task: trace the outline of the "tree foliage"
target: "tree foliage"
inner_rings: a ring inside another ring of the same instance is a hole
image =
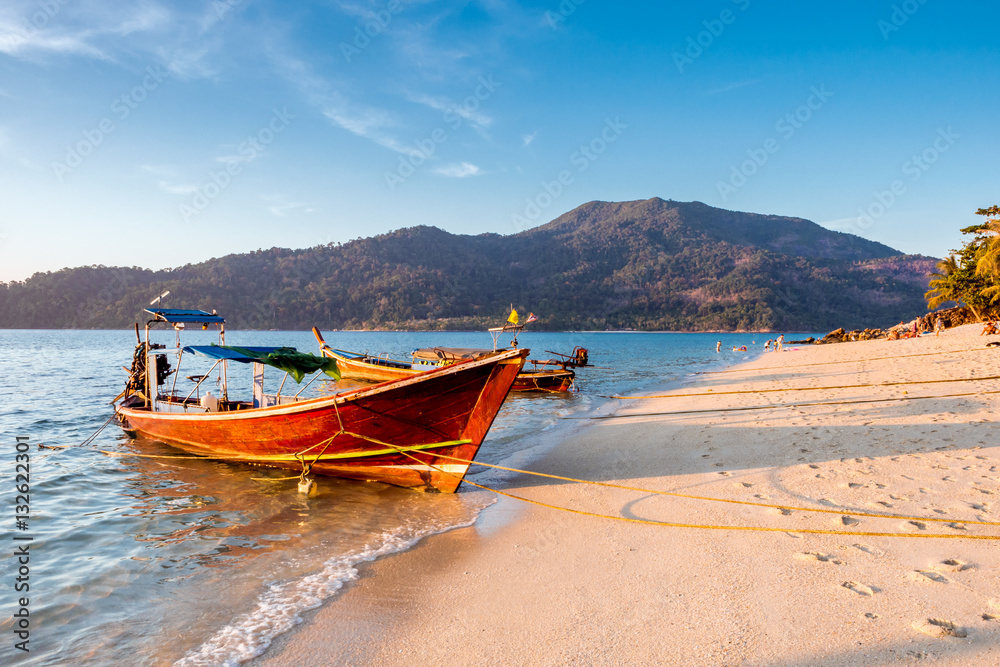
[[[989,317],[995,317],[1000,311],[1000,219],[1000,206],[977,209],[976,213],[987,217],[986,222],[961,229],[962,233],[969,238],[961,249],[954,250],[949,257],[938,264],[938,271],[933,273],[925,297],[928,307],[932,309],[947,302],[954,302],[966,305],[979,320]]]

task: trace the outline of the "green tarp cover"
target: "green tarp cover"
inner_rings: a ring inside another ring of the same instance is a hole
[[[333,379],[340,379],[341,375],[335,359],[322,357],[300,352],[292,347],[255,347],[223,346],[213,345],[207,346],[186,346],[184,352],[191,352],[212,358],[229,360],[245,363],[258,362],[288,372],[299,384],[306,375],[321,370]]]

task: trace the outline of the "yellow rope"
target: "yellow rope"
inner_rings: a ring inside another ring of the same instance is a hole
[[[711,391],[696,393],[638,396],[614,396],[610,398],[629,400],[638,400],[652,398],[666,398],[712,396],[765,393],[792,391],[808,391],[876,387],[884,387],[919,384],[954,383],[960,382],[979,381],[1000,380],[1000,376],[988,376],[977,378],[941,379],[935,380],[907,381],[850,385],[814,387],[803,387],[739,390],[716,392]]]
[[[845,405],[886,402],[964,397],[996,394],[1000,394],[1000,390],[983,391],[929,396],[906,396],[872,399],[863,399],[843,401],[824,401],[766,405],[758,406],[746,406],[722,408],[701,409],[644,413],[633,413],[586,417],[563,417],[559,419],[578,419],[597,420],[620,419],[634,417],[660,416],[755,410],[836,405]]]
[[[467,480],[422,461],[401,450],[400,453],[430,467],[440,473],[458,479],[478,488],[520,501],[551,509],[580,515],[634,523],[680,528],[694,528],[714,530],[730,530],[754,532],[772,532],[877,537],[929,538],[952,539],[1000,540],[1000,535],[975,535],[916,533],[896,533],[865,531],[845,531],[814,529],[796,529],[750,526],[714,525],[679,523],[645,519],[630,518],[617,515],[608,515],[558,506],[512,494]],[[898,518],[894,516],[873,515],[885,518]],[[851,512],[836,512],[840,514],[856,514]],[[539,473],[528,473],[544,476],[549,476]],[[437,455],[442,458],[456,458]],[[572,480],[593,484],[582,480]],[[973,522],[955,522],[959,523],[975,523]],[[596,484],[615,486],[603,483]],[[860,517],[865,514],[857,513]]]
[[[661,495],[688,499],[744,505],[766,508],[818,513],[823,513],[903,520],[912,520],[947,523],[964,523],[982,525],[1000,526],[1000,522],[972,521],[961,521],[947,518],[933,517],[928,518],[836,509],[807,508],[702,496],[634,487],[606,482],[579,479],[563,476],[519,469],[460,458],[438,453],[435,457],[532,476],[638,492],[654,495]]]

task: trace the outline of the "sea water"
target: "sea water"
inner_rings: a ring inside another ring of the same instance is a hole
[[[319,478],[317,495],[300,495],[292,472],[189,458],[167,445],[129,438],[112,424],[87,446],[79,446],[114,413],[109,403],[122,389],[136,340],[133,331],[0,330],[0,452],[3,553],[0,557],[0,664],[64,664],[197,665],[237,664],[265,652],[274,638],[299,624],[303,613],[320,605],[337,604],[337,593],[358,577],[359,565],[409,549],[424,537],[474,523],[495,496],[466,484],[457,494],[420,493],[381,484]],[[608,397],[675,384],[694,373],[753,358],[762,352],[765,334],[590,333],[523,333],[518,342],[540,360],[584,346],[594,367],[577,370],[576,391],[563,395],[510,395],[478,455],[479,461],[526,467],[565,429],[610,403]],[[487,333],[329,332],[325,340],[335,348],[408,359],[412,349],[431,346],[491,347]],[[312,333],[229,331],[226,342],[235,345],[289,345],[315,353]],[[30,517],[20,526],[16,525],[15,438],[30,445]],[[22,596],[29,601],[29,653],[17,650],[13,615]],[[195,386],[186,376],[204,372],[211,363],[186,356],[178,378],[178,391]],[[13,590],[20,566],[13,549],[29,543],[28,590]],[[250,392],[249,369],[230,364],[230,396]],[[500,488],[517,474],[473,469],[468,478]],[[313,397],[337,390],[330,382],[316,381],[302,393]],[[182,344],[207,344],[213,340],[207,332],[190,332]],[[299,391],[289,380],[283,393]],[[731,351],[746,344],[748,352]],[[162,342],[173,344],[172,332]]]

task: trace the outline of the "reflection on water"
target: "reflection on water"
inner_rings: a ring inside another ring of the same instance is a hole
[[[455,495],[417,493],[384,485],[321,478],[316,496],[301,497],[287,471],[187,458],[145,458],[129,455],[176,456],[184,454],[160,443],[131,439],[109,426],[88,449],[36,449],[38,443],[59,446],[80,444],[112,414],[107,402],[120,391],[135,339],[131,331],[0,331],[0,411],[6,444],[17,434],[31,438],[31,654],[13,650],[9,641],[0,645],[0,664],[105,664],[122,661],[137,665],[208,664],[244,660],[263,651],[273,637],[295,625],[301,613],[323,602],[356,576],[358,564],[405,549],[424,536],[471,523],[493,497],[468,485]],[[542,432],[555,430],[561,417],[595,408],[607,395],[674,380],[733,355],[715,355],[715,342],[750,344],[750,336],[602,334],[523,334],[521,343],[539,350],[569,352],[576,344],[589,348],[592,364],[614,370],[586,369],[578,372],[579,394],[513,397],[505,404],[480,453],[481,460],[525,466],[536,453]],[[430,346],[481,347],[490,339],[480,333],[329,333],[326,337],[331,346],[407,358],[413,348]],[[309,332],[229,332],[227,342],[239,345],[291,344],[312,352],[316,344]],[[503,485],[506,473],[479,470],[471,479]],[[249,374],[234,369],[231,384],[249,383]],[[1,560],[4,578],[10,582],[12,559]],[[0,621],[0,633],[10,637],[11,619]],[[316,382],[306,393],[329,391],[330,387]],[[7,484],[2,493],[8,508],[14,503]]]

